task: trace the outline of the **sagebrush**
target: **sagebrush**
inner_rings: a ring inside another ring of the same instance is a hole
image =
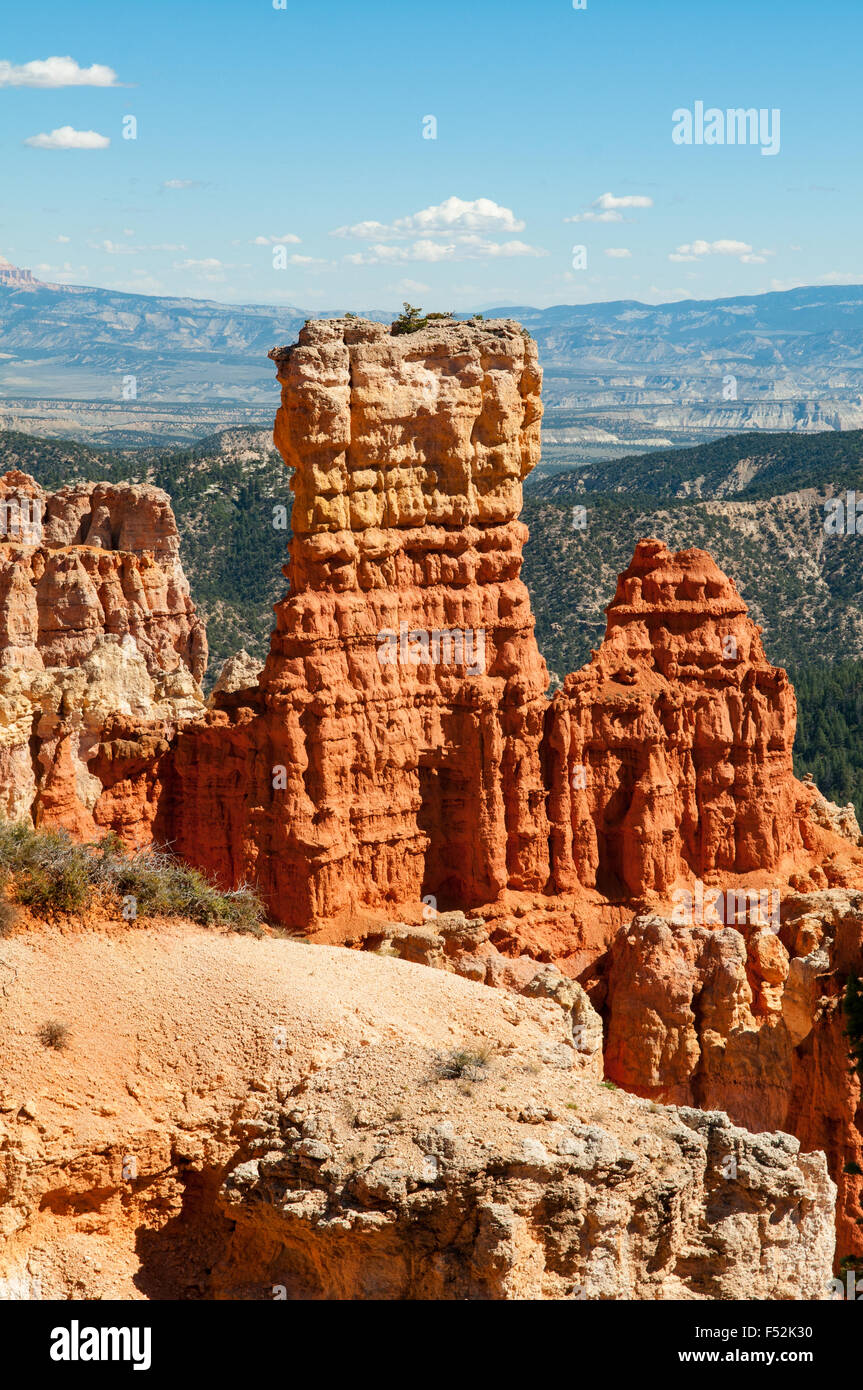
[[[92,905],[98,896],[114,897],[118,912],[128,919],[157,915],[185,917],[203,925],[224,925],[237,931],[260,932],[265,910],[254,891],[245,885],[228,892],[217,887],[200,871],[190,867],[165,850],[148,849],[128,854],[117,836],[109,835],[96,844],[78,844],[63,830],[39,830],[25,822],[12,824],[0,821],[0,874],[8,881],[10,897],[42,916],[80,913]]]

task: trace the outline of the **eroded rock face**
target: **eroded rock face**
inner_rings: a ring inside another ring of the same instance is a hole
[[[834,1191],[821,1154],[803,1154],[789,1135],[745,1133],[719,1114],[669,1108],[604,1088],[573,1038],[570,1014],[540,989],[533,999],[487,989],[450,973],[366,953],[231,936],[180,924],[170,928],[152,925],[145,931],[33,932],[0,941],[0,979],[16,978],[0,1015],[0,1289],[38,1289],[42,1298],[423,1299],[806,1299],[827,1297],[832,1264]],[[70,1038],[62,1053],[40,1046],[36,1035],[47,1014],[66,1022]]]
[[[791,767],[797,704],[785,671],[767,663],[758,632],[733,584],[704,551],[670,552],[662,542],[647,540],[638,544],[631,565],[619,578],[604,640],[588,666],[568,677],[553,699],[549,741],[554,882],[559,892],[581,883],[636,899],[651,893],[664,894],[690,874],[772,872],[786,856],[804,850],[795,809],[798,795]]]
[[[262,669],[261,663],[253,657],[243,649],[224,662],[208,699],[208,706],[218,707],[219,697],[249,690],[256,691],[258,686]]]
[[[82,484],[47,496],[27,474],[12,472],[0,479],[6,540],[0,542],[0,809],[13,820],[30,814],[38,824],[63,827],[84,838],[115,828],[133,845],[147,843],[162,794],[158,766],[178,722],[198,716],[204,707],[198,682],[207,663],[206,635],[194,608],[180,562],[178,533],[166,493],[151,487]]]
[[[204,626],[196,614],[180,559],[178,531],[167,493],[147,485],[82,483],[48,495],[27,475],[16,471],[0,477],[0,500],[28,498],[39,506],[42,526],[25,530],[23,538],[32,544],[15,544],[22,527],[6,525],[5,544],[0,544],[0,664],[34,668],[79,665],[102,635],[131,636],[152,670],[175,671],[184,665],[199,683],[206,669],[207,647]]]
[[[492,900],[506,888],[542,888],[548,876],[548,845],[539,752],[547,672],[536,646],[528,596],[519,574],[526,529],[518,519],[522,480],[539,455],[540,381],[535,344],[515,324],[439,325],[403,337],[366,321],[334,320],[308,323],[295,347],[274,352],[283,393],[274,439],[294,472],[290,592],[277,609],[277,626],[252,710],[228,702],[177,748],[174,836],[178,849],[223,878],[254,877],[280,919],[299,926],[364,907],[434,897],[441,908]]]
[[[771,1127],[794,1134],[805,1149],[823,1149],[840,1194],[837,1209],[838,1253],[842,1256],[863,1256],[863,1176],[863,1112],[860,1078],[851,1065],[841,1002],[848,973],[863,974],[863,891],[836,888],[786,897],[776,929],[677,925],[650,913],[640,913],[612,944],[608,981],[605,1067],[607,1075],[636,1094],[666,1102],[721,1110],[752,1132]]]

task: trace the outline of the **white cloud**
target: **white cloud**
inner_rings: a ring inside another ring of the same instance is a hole
[[[508,233],[522,231],[526,224],[517,218],[511,210],[485,198],[466,201],[453,196],[438,205],[432,205],[410,216],[398,219],[390,224],[373,221],[366,221],[335,229],[330,235],[367,240],[406,239],[415,236],[454,236],[482,232]]]
[[[439,263],[445,261],[477,260],[525,256],[538,257],[545,256],[548,252],[518,240],[498,243],[476,235],[465,235],[447,241],[439,242],[428,239],[415,241],[409,246],[397,246],[382,244],[374,244],[365,252],[353,253],[344,258],[348,264],[359,265],[392,264],[411,262]]]
[[[0,87],[22,87],[55,88],[74,86],[114,87],[119,85],[115,71],[105,65],[95,64],[85,69],[69,56],[32,61],[22,65],[14,65],[8,61],[0,60]]]
[[[287,259],[289,264],[297,266],[325,265],[329,263],[325,259],[293,253]]]
[[[56,240],[58,243],[65,244],[70,242],[71,238],[65,235],[61,234],[57,236]]]
[[[91,242],[87,244],[94,250],[99,250],[111,255],[130,255],[137,254],[138,248],[126,245],[116,243],[106,239],[97,243]]]
[[[611,210],[602,212],[597,212],[590,210],[564,219],[566,223],[594,222],[621,222],[624,220],[621,212]]]
[[[172,269],[182,271],[186,271],[205,281],[217,284],[224,284],[227,278],[224,272],[228,267],[217,258],[189,258],[179,262],[174,262]]]
[[[184,251],[188,248],[183,244],[158,244],[143,246],[135,246],[124,243],[117,243],[107,239],[97,243],[89,242],[90,249],[98,250],[110,255],[134,255],[146,252],[175,252]]]
[[[70,126],[64,126],[54,130],[48,134],[43,133],[26,138],[23,143],[32,148],[56,150],[87,150],[106,149],[110,144],[110,139],[94,131],[79,131]]]
[[[625,208],[649,208],[653,206],[653,199],[643,195],[626,195],[618,197],[609,192],[601,195],[591,206],[605,210],[615,210]]]
[[[163,182],[162,187],[169,190],[183,190],[202,187],[204,186],[200,181],[185,179],[172,179]]]
[[[689,292],[681,288],[677,288],[670,290],[663,290],[654,285],[648,286],[648,293],[652,294],[660,298],[664,302],[681,299],[686,300],[692,297]]]
[[[606,256],[619,259],[630,258],[632,253],[628,248],[608,248],[603,252]]]
[[[617,196],[607,191],[594,201],[589,209],[563,220],[568,223],[589,222],[620,222],[624,220],[621,209],[640,208],[649,208],[653,206],[653,199],[645,195],[627,195]]]
[[[165,291],[164,284],[145,270],[134,270],[129,279],[113,281],[110,288],[133,293],[148,294],[157,294]]]
[[[423,293],[431,291],[431,287],[426,283],[409,278],[404,278],[396,284],[395,289],[399,291],[410,293]]]
[[[752,246],[745,242],[728,239],[720,239],[714,241],[698,240],[678,246],[675,252],[669,254],[668,259],[673,262],[692,262],[709,255],[732,256],[736,257],[744,264],[763,264],[769,252],[759,255],[754,253]]]
[[[436,263],[446,261],[477,260],[525,256],[540,257],[549,253],[518,239],[495,241],[488,233],[501,233],[523,230],[525,223],[517,219],[512,210],[484,198],[468,201],[451,196],[443,202],[388,224],[376,221],[367,221],[335,229],[330,235],[367,240],[372,243],[366,250],[345,255],[344,262],[355,265],[396,264],[412,262]],[[404,240],[410,245],[389,245],[385,243]]]
[[[62,266],[54,266],[44,262],[33,266],[32,271],[41,276],[50,276],[53,283],[73,283],[80,282],[80,277],[88,274],[88,267],[84,265],[73,267],[70,262],[64,262]]]
[[[258,236],[253,239],[250,244],[261,246],[267,246],[281,244],[300,244],[301,238],[294,234],[289,233],[281,236]]]

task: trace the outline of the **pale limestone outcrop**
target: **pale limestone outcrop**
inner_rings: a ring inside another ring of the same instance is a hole
[[[820,1154],[803,1154],[789,1135],[745,1133],[720,1114],[668,1108],[604,1088],[584,1065],[567,1011],[549,997],[528,998],[485,988],[452,974],[356,951],[221,935],[198,927],[148,925],[148,929],[64,933],[47,929],[0,940],[0,981],[15,980],[0,1014],[0,1278],[6,1285],[38,1281],[42,1297],[296,1299],[826,1299],[833,1255],[833,1189]],[[40,1046],[35,1034],[48,1015],[68,1025],[68,1045],[61,1053]]]
[[[85,483],[48,495],[27,475],[16,471],[0,477],[0,498],[7,539],[0,542],[0,810],[13,820],[29,815],[39,824],[63,827],[86,839],[115,828],[135,845],[147,843],[158,808],[160,783],[157,766],[178,723],[200,716],[205,706],[198,682],[206,664],[206,635],[194,608],[179,558],[179,537],[167,494],[157,488]],[[29,531],[18,524],[26,511]]]
[[[832,802],[822,794],[815,784],[812,774],[805,774],[802,780],[804,785],[812,790],[813,796],[809,814],[812,820],[821,826],[849,840],[853,844],[858,845],[861,841],[861,832],[853,803],[848,803],[842,806]]]
[[[208,699],[208,707],[213,708],[218,706],[218,696],[235,694],[244,690],[256,690],[262,671],[262,663],[250,655],[246,650],[242,649],[224,662]]]

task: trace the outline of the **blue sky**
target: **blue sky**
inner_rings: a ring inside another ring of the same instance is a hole
[[[862,283],[862,0],[587,0],[587,9],[574,11],[571,0],[336,0],[332,3],[261,0],[152,0],[146,7],[96,0],[80,6],[43,0],[6,9],[0,45],[0,155],[3,172],[0,254],[48,280],[227,301],[341,309],[397,306],[403,298],[438,309],[634,298],[649,302],[752,293],[810,283]],[[722,110],[739,107],[780,111],[780,148],[774,156],[751,144],[675,144],[671,113],[699,102]],[[125,116],[137,120],[137,139],[123,139]],[[436,139],[423,138],[424,117],[436,118]],[[573,266],[573,246],[586,247],[585,268]],[[68,56],[73,64],[30,65]]]

